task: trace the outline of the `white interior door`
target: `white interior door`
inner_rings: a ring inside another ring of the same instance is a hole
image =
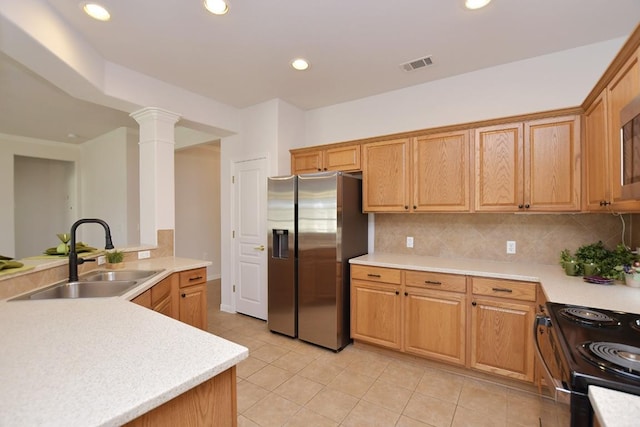
[[[235,163],[234,174],[234,245],[235,263],[234,270],[236,311],[248,315],[265,320],[267,319],[267,292],[266,225],[267,179],[267,163],[266,158]]]

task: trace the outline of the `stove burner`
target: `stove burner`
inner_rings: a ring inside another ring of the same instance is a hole
[[[582,356],[595,365],[606,371],[612,372],[636,379],[640,378],[640,348],[613,342],[585,342],[577,347]]]
[[[592,309],[579,307],[569,307],[565,308],[562,308],[559,312],[562,316],[568,319],[582,324],[601,327],[604,326],[617,326],[620,324],[618,320],[601,312]],[[640,328],[640,322],[638,327]]]

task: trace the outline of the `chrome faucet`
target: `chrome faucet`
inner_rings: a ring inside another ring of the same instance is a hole
[[[93,219],[89,218],[87,219],[81,219],[75,222],[71,227],[70,233],[71,235],[69,257],[69,282],[73,282],[78,281],[78,265],[82,264],[86,261],[78,256],[76,250],[76,230],[79,225],[85,223],[96,223],[101,225],[105,230],[105,249],[114,249],[109,226],[106,222],[100,219]]]

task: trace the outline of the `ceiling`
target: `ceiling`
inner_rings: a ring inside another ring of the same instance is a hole
[[[230,0],[230,12],[224,16],[214,16],[205,11],[200,0],[100,0],[111,12],[112,20],[105,23],[89,19],[79,6],[80,0],[47,0],[66,22],[106,60],[241,109],[277,97],[304,110],[308,110],[382,93],[484,68],[629,35],[638,23],[640,4],[639,0],[528,0],[494,0],[484,9],[470,12],[462,7],[463,0],[401,0],[394,2],[375,0],[326,0],[313,2],[296,0]],[[132,123],[128,115],[80,101],[75,101],[5,56],[0,55],[0,96],[17,101],[0,105],[0,132],[71,142],[66,136],[69,132],[77,133],[76,143],[98,135],[103,128],[114,129],[113,123]],[[399,64],[431,54],[434,65],[411,72],[402,71]],[[289,67],[290,60],[299,56],[307,58],[312,66],[305,72],[297,72]]]

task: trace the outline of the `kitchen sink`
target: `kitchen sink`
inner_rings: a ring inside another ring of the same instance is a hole
[[[25,300],[92,298],[113,297],[122,295],[140,283],[162,272],[164,270],[124,270],[118,271],[100,270],[86,273],[81,276],[79,281],[72,282],[62,281],[43,289],[37,290],[15,298],[8,301]]]
[[[101,270],[97,271],[91,271],[80,276],[80,281],[97,282],[122,281],[140,281],[151,277],[161,272],[162,270]]]

